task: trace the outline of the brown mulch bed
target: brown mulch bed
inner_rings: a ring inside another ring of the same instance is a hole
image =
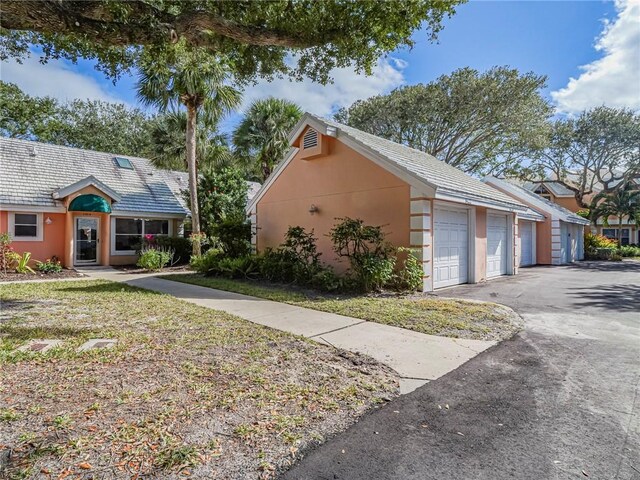
[[[14,272],[0,272],[0,282],[32,281],[35,280],[46,280],[67,279],[83,277],[86,276],[72,269],[64,269],[59,273],[49,273],[45,274],[37,272],[34,274],[29,273],[25,274],[22,274]]]

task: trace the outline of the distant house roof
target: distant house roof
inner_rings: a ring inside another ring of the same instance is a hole
[[[523,187],[533,192],[541,185],[547,188],[548,191],[557,197],[574,197],[574,192],[561,183],[555,180],[543,180],[545,181],[529,182],[523,183]]]
[[[536,211],[556,217],[565,222],[586,225],[590,223],[587,219],[579,216],[567,209],[542,197],[530,190],[510,180],[498,179],[494,177],[486,177],[483,181],[488,184],[497,187],[518,199],[532,206]]]
[[[112,208],[114,213],[123,212],[185,215],[189,213],[181,191],[188,188],[186,173],[156,169],[148,159],[80,149],[16,139],[0,138],[0,205],[18,205],[40,207],[56,207],[61,204],[56,200],[88,185],[93,185],[111,197],[114,202]],[[126,159],[129,163],[116,162],[116,158]]]
[[[291,143],[300,136],[306,127],[310,126],[321,133],[336,138],[410,184],[430,191],[436,199],[441,199],[488,205],[503,209],[523,211],[527,208],[518,201],[454,167],[445,163],[426,153],[330,120],[325,119],[306,113],[297,124],[289,138]],[[284,161],[280,163],[248,207],[256,203],[279,174],[282,169],[296,151],[292,150]]]

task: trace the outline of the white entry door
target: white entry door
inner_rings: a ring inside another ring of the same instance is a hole
[[[525,221],[520,221],[518,226],[519,230],[521,250],[520,257],[520,266],[529,266],[533,264],[533,222]]]
[[[468,210],[445,207],[436,207],[434,211],[434,244],[433,251],[434,262],[433,266],[434,288],[439,288],[468,282],[469,230],[469,221]]]
[[[508,246],[508,235],[507,216],[498,214],[487,214],[487,277],[493,277],[507,274]]]

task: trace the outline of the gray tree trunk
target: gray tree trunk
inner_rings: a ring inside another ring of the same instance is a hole
[[[196,234],[200,234],[200,222],[197,189],[198,182],[196,156],[196,133],[197,111],[195,107],[187,105],[186,145],[186,154],[189,178],[190,203],[192,224],[192,233]],[[193,255],[201,255],[201,246],[199,241],[192,241]]]

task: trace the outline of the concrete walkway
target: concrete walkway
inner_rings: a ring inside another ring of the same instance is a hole
[[[315,341],[343,349],[368,355],[394,369],[401,376],[400,389],[402,394],[410,392],[430,381],[438,378],[455,369],[496,343],[488,341],[456,339],[424,334],[400,328],[262,299],[245,295],[162,279],[153,274],[129,274],[112,268],[82,269],[89,277],[121,282],[138,287],[172,295],[180,299],[202,306],[226,312],[255,323],[309,338]]]

